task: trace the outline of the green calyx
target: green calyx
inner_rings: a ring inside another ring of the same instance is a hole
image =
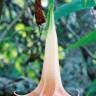
[[[52,26],[53,28],[55,23],[54,20],[55,22],[54,17],[54,0],[49,0],[49,4],[47,16],[47,21],[46,19],[47,23],[46,21],[46,26],[44,30],[45,34],[45,38],[46,37],[49,31],[48,30],[52,28]]]
[[[49,5],[47,17],[47,29],[49,29],[49,27],[54,25],[54,0],[49,0]]]

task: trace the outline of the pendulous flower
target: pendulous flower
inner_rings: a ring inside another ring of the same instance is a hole
[[[35,90],[34,89],[31,93],[24,95],[16,95],[19,96],[70,96],[65,90],[63,87],[61,80],[60,71],[59,65],[58,54],[58,45],[56,31],[54,19],[54,12],[52,8],[49,12],[50,15],[49,16],[48,32],[47,34],[46,41],[45,50],[45,54],[43,66],[42,74],[40,82]]]

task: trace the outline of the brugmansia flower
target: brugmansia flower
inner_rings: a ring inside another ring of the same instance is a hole
[[[54,15],[53,10],[52,8],[49,13],[50,14],[49,17],[48,31],[46,39],[45,52],[44,62],[43,67],[41,79],[39,84],[35,90],[28,94],[24,95],[25,96],[70,96],[65,90],[63,87],[62,83],[61,82],[60,71],[59,67],[58,52],[58,45],[56,31],[54,19]],[[19,96],[23,96],[21,95],[16,95]]]

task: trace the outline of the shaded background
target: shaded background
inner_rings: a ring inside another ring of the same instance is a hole
[[[46,24],[44,24],[38,27],[35,21],[34,12],[34,4],[35,0],[27,0],[24,4],[24,0],[1,0],[0,3],[0,12],[1,16],[0,25],[0,96],[13,96],[13,92],[15,91],[20,94],[24,94],[30,92],[36,87],[39,82],[41,74],[44,53],[45,42],[46,32],[41,30],[43,30]],[[95,42],[87,45],[87,46],[71,50],[70,51],[65,53],[64,49],[68,47],[69,45],[74,43],[82,37],[88,34],[88,32],[95,30],[96,24],[96,15],[95,8],[89,8],[91,9],[84,10],[74,13],[69,14],[64,17],[59,19],[56,23],[56,28],[58,37],[59,49],[59,57],[61,72],[62,82],[65,88],[69,93],[74,94],[73,96],[79,92],[80,96],[96,96],[96,46]],[[55,0],[55,8],[69,1],[70,0]],[[43,8],[45,16],[45,19],[48,10],[47,6],[46,8]]]

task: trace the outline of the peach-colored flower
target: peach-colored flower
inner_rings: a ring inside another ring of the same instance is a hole
[[[58,45],[56,31],[54,19],[54,13],[50,11],[51,13],[50,12],[49,26],[47,35],[46,39],[45,54],[43,67],[41,79],[39,84],[36,89],[31,92],[31,93],[24,95],[16,95],[19,96],[70,96],[65,90],[63,87],[61,80],[60,73],[59,65],[58,54]]]

